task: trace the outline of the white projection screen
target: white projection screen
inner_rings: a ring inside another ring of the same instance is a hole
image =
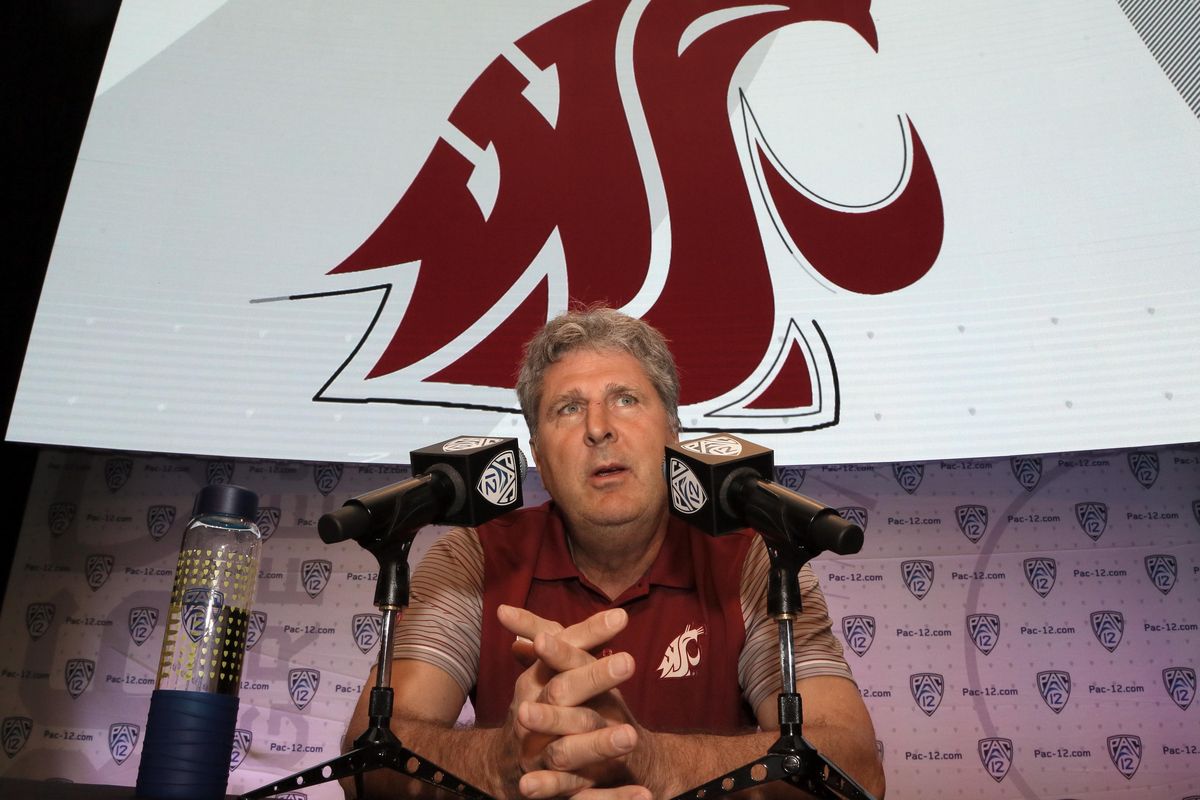
[[[526,436],[511,387],[519,347],[536,325],[574,301],[612,303],[661,327],[681,360],[685,431],[731,430],[775,449],[778,463],[849,463],[995,456],[1153,445],[1200,440],[1200,118],[1196,23],[1170,17],[1181,6],[1096,0],[980,4],[933,0],[692,4],[666,0],[360,3],[124,0],[83,140],[36,318],[7,436],[10,440],[95,448],[272,459],[407,462],[409,450],[462,433]]]

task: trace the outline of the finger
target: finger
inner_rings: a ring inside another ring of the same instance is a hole
[[[632,725],[625,724],[583,733],[566,735],[556,739],[546,746],[542,753],[542,761],[548,769],[561,772],[573,772],[626,755],[636,747],[638,736]]]
[[[534,799],[571,796],[592,786],[594,781],[586,777],[572,773],[568,773],[545,770],[539,770],[526,773],[520,777],[518,788],[522,796]]]
[[[547,682],[540,693],[542,701],[559,706],[577,706],[620,685],[634,673],[634,660],[629,653],[618,653],[582,666],[561,671]]]
[[[650,790],[644,786],[631,785],[618,787],[600,788],[591,787],[582,790],[572,796],[574,800],[653,800],[653,796]]]
[[[556,736],[583,733],[598,730],[607,726],[606,720],[592,709],[585,707],[563,707],[533,702],[523,702],[518,709],[518,720],[525,729],[541,734]]]
[[[497,607],[497,618],[500,624],[515,635],[532,641],[539,632],[558,633],[563,630],[563,626],[557,622],[545,619],[527,610],[502,604]]]
[[[523,668],[527,668],[533,665],[537,658],[533,648],[533,643],[529,640],[522,637],[518,637],[512,642],[511,649],[513,655],[517,661]]]
[[[628,622],[628,614],[620,607],[595,614],[563,630],[560,637],[569,643],[584,650],[590,650],[609,641],[618,633],[625,628]]]

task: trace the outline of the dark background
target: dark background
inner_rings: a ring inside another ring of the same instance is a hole
[[[0,51],[5,59],[0,107],[0,143],[2,147],[4,211],[3,311],[2,320],[5,344],[0,365],[0,431],[6,430],[40,291],[92,99],[120,4],[119,0],[38,0],[3,4],[0,14]],[[0,598],[6,588],[38,450],[37,446],[5,442],[0,445],[5,523],[0,530]]]

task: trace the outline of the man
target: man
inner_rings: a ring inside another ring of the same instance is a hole
[[[411,604],[399,626],[391,680],[396,693],[394,729],[406,745],[494,797],[567,797],[639,799],[670,797],[764,754],[778,736],[776,696],[780,686],[776,625],[766,614],[766,552],[755,533],[708,537],[669,515],[662,463],[666,443],[677,441],[679,381],[666,343],[652,327],[613,310],[597,308],[567,313],[551,321],[528,343],[517,386],[535,463],[553,503],[515,512],[475,530],[454,529],[435,544],[414,574]],[[795,623],[797,689],[804,699],[804,737],[878,797],[884,787],[871,721],[837,644],[816,579],[807,566],[801,572],[804,613]],[[371,793],[385,796],[408,779],[374,773]],[[348,729],[348,742],[367,726],[365,692]],[[469,695],[475,707],[476,726],[452,727]],[[795,791],[777,783],[781,796]]]

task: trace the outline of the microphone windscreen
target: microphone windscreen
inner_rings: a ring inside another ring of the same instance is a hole
[[[667,445],[665,467],[672,513],[710,535],[723,535],[745,528],[746,524],[730,505],[724,494],[728,489],[728,478],[735,472],[749,470],[764,480],[773,477],[773,451],[726,433],[720,433],[683,443]]]
[[[438,520],[441,524],[474,527],[520,507],[523,503],[522,484],[525,474],[525,461],[515,438],[461,436],[410,452],[410,461],[414,475],[434,471],[452,476],[449,483],[453,485],[455,496]]]

